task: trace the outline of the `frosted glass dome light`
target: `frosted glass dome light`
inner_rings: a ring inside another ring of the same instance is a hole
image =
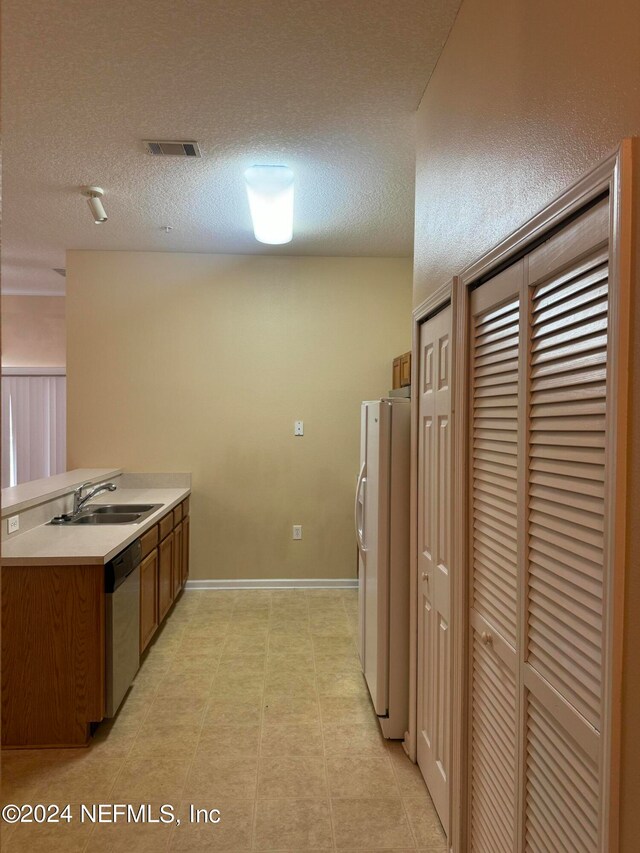
[[[292,241],[293,228],[294,175],[289,167],[278,165],[257,165],[249,168],[244,173],[251,216],[256,240],[266,244],[279,245]]]

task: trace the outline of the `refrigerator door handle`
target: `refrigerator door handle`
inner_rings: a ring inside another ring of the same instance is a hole
[[[357,542],[360,553],[364,554],[365,550],[364,541],[364,515],[365,475],[366,463],[363,462],[358,478],[355,499],[355,529]],[[362,491],[362,501],[359,499]]]

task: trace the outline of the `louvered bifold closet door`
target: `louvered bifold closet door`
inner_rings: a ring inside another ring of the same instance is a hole
[[[516,839],[517,773],[517,658],[516,654],[518,601],[518,435],[521,293],[524,281],[524,266],[521,261],[473,292],[471,297],[470,356],[471,393],[470,446],[470,611],[469,820],[470,849],[475,853],[513,853]]]
[[[605,516],[608,296],[608,201],[604,201],[532,253],[527,259],[529,302],[527,385],[527,433],[526,584],[523,615],[522,723],[524,727],[523,834],[525,849],[542,853],[552,850],[579,853],[600,850],[599,795],[603,701],[603,620],[606,580],[604,529]]]

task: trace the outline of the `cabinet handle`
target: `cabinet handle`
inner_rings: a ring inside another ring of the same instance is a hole
[[[493,641],[493,637],[491,633],[486,632],[482,632],[480,637],[481,641],[484,645],[491,645]]]
[[[428,582],[429,580],[429,576],[428,572],[424,571],[421,574],[422,580]]]

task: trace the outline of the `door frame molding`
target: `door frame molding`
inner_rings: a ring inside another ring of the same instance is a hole
[[[616,400],[616,407],[608,413],[612,475],[608,477],[606,496],[610,509],[606,530],[608,542],[606,558],[610,567],[606,592],[606,653],[604,657],[604,690],[603,765],[601,799],[603,806],[603,850],[618,850],[620,793],[622,661],[626,541],[627,493],[627,412],[629,405],[630,307],[633,281],[632,178],[632,159],[640,153],[640,141],[627,139],[610,155],[523,225],[456,276],[451,291],[453,336],[452,468],[451,653],[452,680],[451,827],[450,847],[453,853],[463,853],[468,849],[467,744],[466,714],[468,706],[468,637],[467,620],[469,598],[467,565],[469,541],[468,484],[469,352],[469,301],[471,290],[523,256],[605,192],[610,192],[610,318],[615,332],[611,337],[609,362],[611,398]],[[417,561],[417,485],[412,481],[412,560],[412,585]],[[413,419],[415,426],[418,367],[416,356],[416,315],[426,303],[414,311],[414,361],[412,381]],[[412,650],[417,636],[412,626]],[[412,476],[417,468],[412,455]]]
[[[420,329],[422,324],[452,303],[453,293],[453,280],[446,282],[412,310],[411,418],[410,539],[410,590],[409,701],[408,730],[405,734],[404,749],[414,764],[417,760],[417,692],[418,679],[417,660],[418,630],[418,449],[419,431],[419,397],[418,392],[420,372]],[[452,334],[451,338],[452,380],[455,374],[454,366],[455,350],[453,336],[454,324],[452,307]]]

